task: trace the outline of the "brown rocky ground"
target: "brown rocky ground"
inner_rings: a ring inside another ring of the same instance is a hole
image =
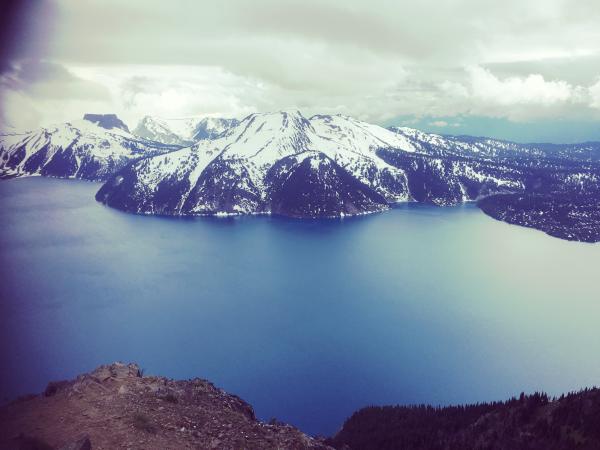
[[[83,450],[88,448],[99,449],[330,449],[326,445],[291,426],[279,423],[269,424],[257,421],[251,406],[236,396],[227,393],[205,380],[174,381],[163,377],[143,376],[136,364],[114,363],[97,369],[74,380],[50,383],[43,394],[22,399],[0,408],[0,449],[72,449]]]

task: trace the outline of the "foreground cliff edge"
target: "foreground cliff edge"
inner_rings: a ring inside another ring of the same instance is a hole
[[[250,448],[255,449],[326,449],[330,448],[293,427],[282,423],[265,423],[256,419],[252,407],[238,397],[227,393],[205,380],[199,379],[177,381],[155,376],[144,376],[138,366],[134,364],[113,363],[79,376],[75,380],[50,383],[43,394],[24,398],[0,408],[0,449],[121,449],[181,449],[185,448],[228,449]]]
[[[156,449],[259,449],[420,450],[467,450],[471,449],[510,450],[591,450],[600,448],[600,389],[588,389],[552,400],[545,394],[522,395],[509,401],[450,407],[412,406],[366,407],[354,413],[334,437],[326,439],[315,439],[293,427],[274,420],[268,423],[257,420],[251,406],[236,396],[225,392],[206,380],[198,379],[177,381],[157,376],[144,376],[136,364],[112,363],[69,381],[51,382],[43,394],[24,397],[0,408],[0,448],[25,450]]]

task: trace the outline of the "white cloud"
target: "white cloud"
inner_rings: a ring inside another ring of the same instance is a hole
[[[166,66],[120,65],[118,66],[71,66],[71,71],[81,78],[106,86],[109,91],[115,108],[130,126],[135,126],[136,121],[144,115],[153,115],[170,118],[211,115],[229,117],[238,117],[256,111],[264,89],[258,82],[231,74],[218,67],[194,66]]]
[[[423,0],[418,2],[309,0],[230,0],[226,7],[214,2],[188,2],[183,9],[162,1],[132,0],[125,3],[114,0],[51,0],[25,12],[32,26],[15,37],[10,62],[41,57],[67,69],[72,78],[57,69],[19,86],[8,83],[0,84],[3,116],[19,117],[18,107],[25,123],[62,120],[67,114],[80,115],[90,110],[116,112],[131,125],[143,114],[167,116],[212,115],[238,116],[253,112],[297,107],[305,113],[342,113],[379,123],[398,116],[437,117],[476,115],[522,120],[549,117],[570,119],[600,117],[598,78],[600,69],[600,4],[597,0],[508,0],[498,3],[475,0]]]
[[[593,85],[589,88],[590,104],[592,108],[600,109],[600,78],[598,78],[598,81]]]
[[[439,83],[439,101],[442,106],[441,111],[445,113],[437,116],[472,115],[507,118],[514,121],[526,121],[549,118],[566,118],[570,120],[600,118],[593,110],[598,101],[594,94],[600,92],[599,82],[589,87],[570,83],[564,80],[548,80],[543,75],[534,73],[520,76],[499,77],[486,68],[479,66],[469,66],[464,69],[464,78],[460,81],[447,80]]]
[[[307,114],[318,113],[347,113],[366,119],[378,121],[395,116],[387,95],[405,75],[405,71],[394,63],[375,61],[350,78],[344,75],[353,68],[337,61],[324,61],[320,66],[316,60],[308,65],[322,74],[313,77],[298,61],[298,72],[292,77],[282,77],[281,81],[239,75],[215,66],[159,66],[137,65],[93,66],[74,65],[69,67],[70,71],[82,79],[105,86],[110,91],[113,104],[124,120],[132,126],[142,116],[147,114],[165,117],[179,117],[211,115],[230,117],[242,117],[253,112],[297,108]]]
[[[429,124],[430,126],[441,127],[445,127],[449,126],[449,123],[447,121],[441,120],[436,120],[438,121],[434,121]]]
[[[467,69],[470,85],[471,95],[483,101],[507,106],[524,104],[541,105],[550,105],[569,101],[574,98],[575,88],[564,81],[546,81],[541,74],[531,74],[526,77],[509,77],[502,80],[495,76],[490,71],[478,66],[472,66]]]
[[[8,126],[20,129],[29,129],[40,125],[66,121],[82,117],[84,113],[92,109],[102,112],[110,112],[115,109],[110,99],[106,87],[101,84],[79,78],[62,65],[46,61],[34,60],[26,60],[15,64],[3,73],[0,77],[0,126]]]

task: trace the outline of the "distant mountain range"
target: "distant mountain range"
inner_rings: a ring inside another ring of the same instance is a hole
[[[239,123],[238,119],[213,118],[214,117],[196,118],[164,119],[150,116],[146,116],[140,120],[133,133],[138,136],[167,144],[172,144],[188,146],[199,140],[206,139],[213,139],[225,131]]]
[[[506,222],[536,228],[565,239],[594,242],[600,240],[600,143],[563,145],[545,144],[521,144],[485,138],[442,136],[399,127],[387,129],[341,115],[317,115],[307,118],[296,110],[250,115],[242,120],[213,118],[168,120],[145,117],[131,134],[116,116],[88,116],[86,120],[23,134],[0,135],[0,177],[34,174],[107,181],[96,195],[98,201],[126,211],[145,214],[180,215],[274,214],[300,218],[340,217],[383,211],[398,202],[413,201],[445,206],[476,200],[484,213]]]
[[[132,161],[145,157],[152,156],[182,148],[140,138],[130,133],[126,125],[115,115],[106,115],[86,114],[83,120],[73,121],[22,133],[13,132],[0,134],[0,178],[38,175],[65,178],[75,178],[99,181],[103,181]]]

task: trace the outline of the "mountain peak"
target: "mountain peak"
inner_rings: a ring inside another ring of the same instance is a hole
[[[103,128],[108,129],[118,128],[123,130],[129,132],[127,125],[114,114],[96,114],[86,113],[83,118],[83,119],[93,123]]]
[[[278,120],[281,118],[285,119],[286,118],[294,118],[305,119],[305,116],[297,109],[282,109],[284,110],[279,110],[267,112],[257,112],[249,115],[244,119],[260,117],[265,118],[273,118],[274,120]]]

